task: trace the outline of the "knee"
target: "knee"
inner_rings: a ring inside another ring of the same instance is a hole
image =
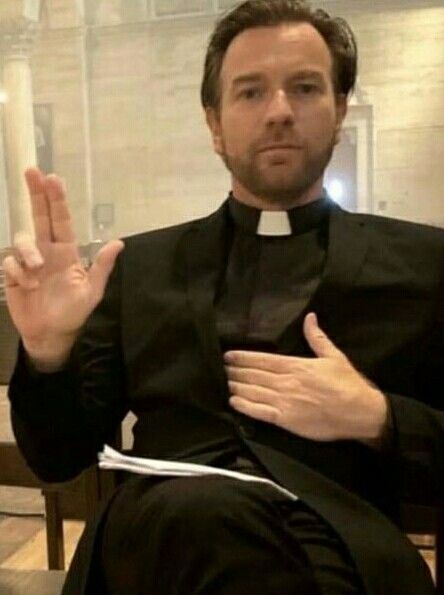
[[[208,476],[196,478],[184,477],[159,481],[137,479],[123,489],[118,498],[113,504],[107,524],[110,528],[109,533],[115,535],[117,540],[145,539],[147,535],[161,539],[167,536],[193,536],[195,543],[207,543],[211,537],[227,533],[234,534],[239,529],[251,528],[255,530],[259,523],[275,517],[272,505],[262,491],[248,483],[232,479]]]
[[[200,523],[204,521],[215,520],[235,515],[236,510],[245,508],[247,499],[241,488],[240,482],[230,479],[210,477],[201,477],[199,478],[176,478],[163,482],[155,487],[151,495],[154,499],[154,506],[164,510],[168,517],[172,519],[186,519],[190,523]]]

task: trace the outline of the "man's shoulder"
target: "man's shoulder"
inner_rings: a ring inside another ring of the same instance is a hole
[[[441,244],[444,242],[444,229],[434,225],[422,223],[401,219],[366,213],[354,213],[343,211],[348,219],[362,224],[371,231],[389,237],[394,237],[408,241],[412,241],[416,240],[423,241],[437,242]]]
[[[151,230],[127,236],[122,238],[126,247],[137,250],[148,245],[162,245],[164,246],[173,245],[185,235],[191,231],[206,225],[219,216],[221,208],[209,215],[187,221],[161,228]]]

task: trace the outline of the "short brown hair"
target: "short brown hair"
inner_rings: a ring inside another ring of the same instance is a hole
[[[211,107],[219,111],[221,98],[220,75],[225,54],[232,40],[243,31],[250,28],[265,26],[275,26],[290,22],[307,22],[317,29],[329,47],[332,56],[333,66],[332,79],[335,95],[343,94],[347,96],[354,89],[357,73],[357,46],[354,34],[347,22],[340,17],[332,18],[328,13],[321,9],[314,10],[306,0],[247,0],[222,16],[217,23],[209,42],[205,59],[203,79],[201,86],[201,101],[204,108]]]

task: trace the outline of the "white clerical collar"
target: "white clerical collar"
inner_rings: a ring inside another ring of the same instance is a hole
[[[237,228],[249,234],[253,235],[282,237],[306,233],[321,226],[324,221],[328,221],[329,214],[332,203],[325,190],[319,199],[305,205],[294,207],[288,210],[278,211],[261,210],[238,201],[231,192],[228,198],[228,206],[230,214]]]
[[[292,230],[291,225],[287,211],[261,211],[256,233],[261,236],[287,236],[292,234]]]

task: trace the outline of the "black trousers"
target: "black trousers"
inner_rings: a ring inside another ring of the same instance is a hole
[[[96,549],[96,563],[101,569],[101,579],[95,571],[94,585],[88,593],[115,595],[361,595],[363,591],[348,552],[336,535],[322,519],[300,501],[292,502],[268,485],[209,476],[200,478],[171,478],[167,479],[133,478],[122,486],[109,508]]]

